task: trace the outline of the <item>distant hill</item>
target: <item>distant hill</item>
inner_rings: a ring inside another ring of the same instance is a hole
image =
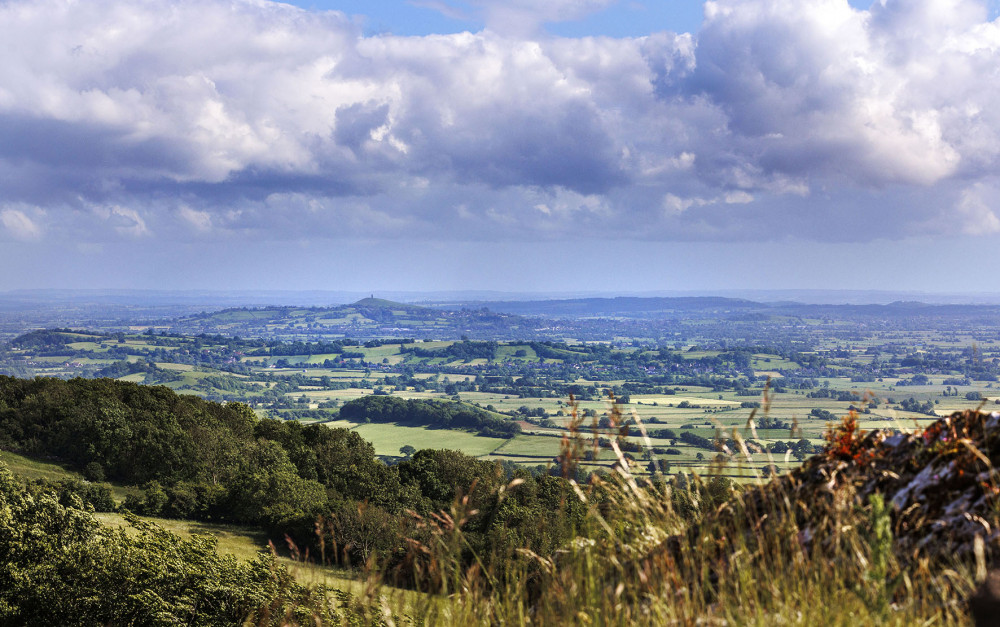
[[[412,304],[371,297],[345,305],[328,307],[280,306],[231,308],[149,323],[156,330],[190,335],[207,334],[292,340],[392,338],[507,340],[571,340],[600,341],[616,337],[660,337],[677,322],[696,320],[785,324],[781,319],[848,320],[872,322],[891,320],[900,325],[910,321],[934,319],[968,325],[1000,314],[1000,307],[993,305],[938,305],[903,300],[883,305],[848,305],[804,304],[791,302],[763,303],[737,298],[692,296],[688,297],[628,297],[496,302],[480,301]]]
[[[417,310],[426,309],[425,307],[397,302],[380,298],[368,297],[346,306],[357,308],[390,309],[410,309]]]
[[[427,306],[441,310],[459,308],[473,309],[488,307],[493,310],[523,316],[539,316],[551,318],[621,318],[641,320],[666,319],[673,317],[707,317],[720,318],[757,314],[770,316],[833,317],[862,317],[895,318],[941,316],[966,318],[1000,313],[1000,306],[989,304],[968,305],[950,304],[933,304],[917,301],[896,301],[886,304],[812,304],[788,301],[764,303],[746,299],[710,296],[692,296],[688,297],[626,297],[494,302],[484,301],[473,301],[444,304],[427,303]]]
[[[272,337],[284,339],[302,339],[322,337],[350,337],[355,338],[378,337],[428,339],[454,339],[466,335],[480,339],[506,338],[513,334],[530,339],[538,337],[538,329],[549,324],[509,314],[492,312],[484,308],[473,310],[444,310],[374,298],[365,298],[354,303],[333,307],[290,307],[232,308],[175,319],[161,325],[172,332],[188,334],[217,333],[247,337]]]
[[[552,300],[491,302],[481,301],[461,303],[462,306],[472,308],[487,307],[508,313],[528,316],[609,317],[654,317],[672,313],[687,312],[698,312],[720,314],[737,311],[742,312],[755,309],[767,309],[767,305],[744,299],[717,297],[640,297],[584,298]]]

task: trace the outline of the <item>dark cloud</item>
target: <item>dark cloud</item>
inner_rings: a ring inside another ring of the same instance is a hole
[[[456,178],[461,181],[481,181],[498,187],[523,186],[562,187],[584,193],[602,193],[626,180],[615,151],[615,142],[601,126],[598,113],[584,103],[569,103],[554,116],[551,111],[490,111],[478,120],[477,128],[471,126],[461,130],[440,128],[418,149],[432,155],[442,150],[448,155]]]
[[[340,145],[350,148],[356,155],[360,156],[365,143],[372,139],[372,133],[381,127],[387,125],[389,108],[388,104],[380,104],[371,102],[353,104],[337,108],[334,135],[335,141]]]
[[[157,137],[136,140],[129,138],[127,130],[98,124],[32,117],[24,114],[0,116],[0,170],[18,174],[9,176],[5,189],[6,199],[42,203],[65,200],[81,195],[100,197],[107,191],[105,185],[110,181],[113,187],[133,181],[151,181],[188,174],[189,165],[196,156],[189,147]]]

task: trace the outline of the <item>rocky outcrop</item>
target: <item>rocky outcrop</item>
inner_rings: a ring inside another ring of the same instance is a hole
[[[995,468],[1000,459],[1000,415],[971,411],[952,414],[915,433],[884,431],[862,432],[853,413],[831,432],[827,449],[792,472],[744,490],[698,520],[679,535],[668,538],[647,555],[639,569],[674,573],[678,564],[685,567],[692,585],[707,581],[706,598],[713,599],[715,585],[756,560],[796,559],[796,555],[841,562],[838,569],[844,576],[864,578],[868,587],[874,578],[891,576],[885,562],[887,553],[895,554],[896,574],[942,572],[956,567],[975,570],[983,579],[995,556],[999,556],[1000,488]],[[993,602],[989,589],[982,593],[981,605]],[[879,568],[871,560],[883,560]]]
[[[864,434],[858,430],[856,418],[849,415],[835,432],[825,453],[811,458],[799,469],[745,494],[746,507],[761,517],[774,509],[773,499],[779,495],[790,499],[800,531],[800,540],[806,544],[833,531],[824,527],[836,520],[830,509],[845,506],[844,499],[863,506],[870,495],[879,494],[891,507],[892,529],[896,553],[904,562],[922,557],[960,559],[973,556],[978,541],[987,555],[994,550],[999,533],[996,507],[1000,486],[995,468],[1000,460],[1000,414],[968,411],[945,416],[919,433],[895,433],[880,430]]]

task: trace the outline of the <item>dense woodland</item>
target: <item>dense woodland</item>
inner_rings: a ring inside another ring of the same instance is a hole
[[[520,433],[521,428],[517,423],[506,418],[473,406],[450,402],[411,399],[407,400],[392,396],[375,394],[344,403],[338,414],[340,419],[360,423],[375,422],[416,425],[447,429],[472,429],[482,436],[510,438]]]

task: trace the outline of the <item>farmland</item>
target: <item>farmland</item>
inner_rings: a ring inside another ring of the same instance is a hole
[[[465,309],[456,313],[368,299],[351,307],[230,310],[180,320],[174,327],[199,323],[198,334],[169,331],[170,323],[131,330],[42,330],[20,335],[0,352],[0,372],[21,376],[106,377],[166,387],[212,400],[245,402],[261,417],[344,426],[357,431],[388,463],[403,457],[400,448],[452,448],[480,458],[512,462],[542,471],[557,463],[562,437],[572,425],[586,437],[621,436],[641,472],[654,458],[667,473],[719,471],[738,480],[793,466],[820,444],[830,422],[854,409],[864,428],[910,429],[951,412],[994,402],[1000,366],[1000,323],[990,308],[920,307],[809,307],[754,310],[748,302],[718,303],[680,315],[678,305],[659,320],[652,317],[549,320]],[[339,419],[342,405],[373,395],[458,404],[482,410],[518,425],[513,437],[485,437],[466,430],[420,425],[351,423]],[[496,320],[559,329],[560,339],[536,340],[513,336],[498,339],[366,338],[384,328],[357,321],[381,319],[394,326],[402,316],[444,329],[458,317],[470,329],[501,329]],[[606,471],[617,459],[606,445],[595,450],[582,466],[588,471]],[[330,336],[320,322],[353,325],[354,337]],[[292,326],[309,332],[296,339],[285,339],[280,331]],[[624,340],[620,335],[631,324],[642,334]],[[593,336],[603,323],[605,339],[577,339]],[[750,442],[746,454],[739,450],[739,439]],[[233,334],[258,329],[258,336]]]

